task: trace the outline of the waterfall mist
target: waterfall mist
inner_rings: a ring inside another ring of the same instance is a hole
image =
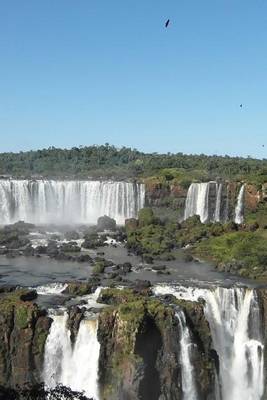
[[[76,224],[80,223],[89,224],[95,224],[100,216],[106,215],[115,219],[118,224],[123,224],[126,218],[136,217],[139,209],[144,206],[145,196],[145,187],[141,184],[126,182],[100,181],[75,181],[31,180],[6,180],[2,179],[0,182],[0,224],[9,224],[21,220],[28,222],[39,224],[57,223],[58,224]]]

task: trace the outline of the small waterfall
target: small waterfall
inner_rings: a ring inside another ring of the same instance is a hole
[[[187,195],[186,202],[184,219],[188,218],[195,215],[199,215],[202,223],[207,222],[209,218],[209,210],[208,206],[209,200],[209,196],[210,182],[206,183],[192,183],[189,188]]]
[[[220,222],[221,220],[221,212],[222,194],[223,184],[221,183],[217,183],[216,186],[216,199],[215,212],[214,221],[216,222]]]
[[[238,225],[239,224],[243,223],[244,217],[244,206],[245,188],[245,184],[243,184],[240,189],[237,199],[237,204],[235,210],[235,221]]]
[[[190,217],[195,215],[199,215],[202,223],[211,222],[222,222],[228,219],[228,209],[227,186],[224,184],[211,181],[210,182],[200,183],[192,183],[188,190],[185,207],[184,218],[185,220]]]
[[[53,282],[48,284],[35,287],[32,287],[33,290],[36,290],[38,295],[60,295],[68,286],[68,284],[60,283]]]
[[[38,224],[55,223],[80,223],[95,224],[97,220],[100,216],[106,215],[115,219],[118,224],[123,224],[126,218],[136,217],[139,210],[144,206],[145,198],[145,186],[141,184],[126,182],[100,181],[64,181],[42,180],[30,181],[32,180],[6,180],[2,179],[0,182],[0,224],[7,224],[22,220],[29,222]]]
[[[186,319],[183,311],[176,311],[176,316],[178,320],[179,325],[180,337],[180,356],[181,370],[182,380],[183,400],[196,400],[198,399],[196,387],[195,385],[194,368],[191,361],[191,351],[193,344],[191,341],[190,333],[188,328],[186,324]]]
[[[214,347],[219,357],[220,365],[219,378],[218,376],[219,387],[217,391],[216,400],[235,400],[239,399],[254,400],[261,400],[264,392],[264,362],[263,358],[264,348],[260,330],[261,324],[259,308],[256,291],[250,289],[234,288],[228,289],[224,288],[208,289],[201,289],[189,287],[157,286],[154,290],[155,294],[172,294],[178,298],[191,301],[205,300],[205,315],[209,323]],[[249,321],[253,321],[253,325],[251,328]]]
[[[95,400],[99,400],[98,387],[98,363],[100,347],[97,338],[97,320],[83,320],[81,321],[77,337],[73,348],[70,337],[70,332],[67,327],[68,315],[65,311],[63,315],[52,315],[53,321],[45,346],[44,367],[43,376],[46,387],[50,389],[54,388],[59,384],[68,387],[74,391],[84,392],[87,397],[91,397]]]

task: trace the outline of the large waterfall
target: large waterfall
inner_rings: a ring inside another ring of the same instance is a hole
[[[261,324],[259,306],[256,291],[250,289],[234,288],[228,289],[219,287],[215,289],[202,289],[189,287],[167,286],[157,286],[154,290],[155,294],[159,295],[164,294],[173,294],[176,298],[194,301],[205,300],[205,315],[209,323],[214,347],[219,357],[219,366],[218,387],[216,391],[216,400],[235,400],[239,399],[252,400],[261,400],[264,392],[264,367],[263,352],[264,348],[261,330]]]
[[[190,333],[189,329],[186,323],[185,313],[180,309],[176,314],[177,319],[178,319],[180,335],[180,354],[181,372],[182,384],[183,396],[183,400],[197,400],[198,398],[195,383],[194,368],[192,364],[191,357],[191,352],[193,344],[191,340]]]
[[[44,366],[44,370],[43,374],[44,382],[47,388],[52,389],[61,384],[75,391],[84,392],[87,397],[91,397],[95,400],[99,399],[98,388],[98,363],[100,346],[97,339],[97,320],[82,320],[79,329],[74,346],[73,347],[70,339],[71,333],[67,326],[68,316],[67,311],[62,315],[52,315],[53,321],[45,347]]]
[[[144,206],[145,196],[145,190],[144,185],[135,183],[106,181],[65,181],[43,180],[15,180],[0,180],[0,224],[7,224],[22,220],[33,223],[57,223],[61,224],[76,223],[80,223],[91,224],[95,223],[100,216],[107,215],[115,219],[118,224],[124,224],[125,218],[136,217],[138,210]]]
[[[227,188],[222,183],[212,182],[198,183],[192,183],[189,188],[187,195],[185,208],[184,219],[188,218],[195,215],[199,215],[201,222],[216,221],[224,221],[228,219],[227,200],[227,192],[224,196],[224,192]]]
[[[245,189],[245,185],[243,184],[240,189],[237,199],[237,204],[235,210],[235,221],[238,225],[239,224],[243,223],[244,217],[244,205]]]

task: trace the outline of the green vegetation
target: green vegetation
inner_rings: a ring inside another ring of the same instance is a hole
[[[250,158],[232,157],[226,156],[186,155],[182,153],[172,154],[162,154],[152,153],[146,154],[137,150],[124,147],[119,149],[108,144],[102,146],[76,147],[69,149],[60,149],[52,147],[41,150],[16,153],[0,153],[0,175],[27,176],[74,177],[107,177],[128,178],[141,176],[143,177],[156,175],[167,181],[179,181],[185,188],[193,180],[206,180],[220,176],[224,178],[240,180],[244,179],[248,182],[261,183],[267,180],[267,160],[259,160]]]
[[[259,279],[262,278],[267,278],[267,231],[259,230],[256,232],[249,232],[241,231],[233,233],[228,233],[216,238],[211,238],[206,241],[200,243],[195,246],[194,253],[195,254],[206,259],[211,259],[219,263],[219,269],[235,273],[244,277]]]
[[[105,269],[105,263],[102,261],[97,261],[94,266],[93,269],[93,273],[96,274],[100,274],[104,273]]]
[[[153,262],[154,258],[165,260],[170,260],[176,255],[176,250],[189,246],[184,252],[184,261],[190,262],[192,259],[191,254],[197,257],[215,262],[219,270],[255,279],[267,280],[267,203],[260,203],[256,211],[247,214],[244,225],[239,226],[232,222],[224,223],[226,224],[216,223],[202,224],[198,216],[192,217],[181,223],[173,223],[160,221],[155,218],[151,209],[141,210],[139,215],[144,216],[149,216],[148,222],[153,222],[147,225],[138,220],[135,225],[131,223],[131,230],[126,227],[127,237],[127,247],[136,254],[142,255],[147,262]]]
[[[126,229],[127,235],[127,247],[136,254],[143,255],[144,257],[159,258],[163,260],[173,259],[173,250],[184,247],[189,244],[191,245],[208,237],[219,236],[226,232],[237,229],[236,225],[231,223],[223,225],[219,223],[202,224],[198,216],[192,217],[181,223],[165,222],[165,223],[156,219],[151,209],[145,208],[147,209],[140,210],[137,228]],[[144,224],[144,220],[140,224],[140,215],[142,219],[144,215],[144,210],[146,216],[150,215],[146,222],[152,222],[148,225]]]
[[[263,228],[267,226],[267,203],[266,201],[264,202],[260,202],[258,205],[256,210],[254,211],[246,212],[245,216],[245,220],[246,224],[250,224],[251,225],[256,223],[261,227]]]

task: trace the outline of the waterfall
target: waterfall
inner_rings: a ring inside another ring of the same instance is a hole
[[[199,215],[201,222],[207,222],[209,217],[209,213],[208,206],[209,195],[210,183],[192,183],[189,188],[187,195],[186,202],[184,219],[188,218],[195,215]]]
[[[204,312],[209,324],[214,348],[218,354],[220,366],[218,380],[219,384],[218,393],[215,400],[235,400],[239,399],[254,400],[261,400],[264,392],[264,362],[263,358],[264,348],[261,332],[261,324],[259,306],[256,291],[251,289],[235,288],[228,289],[219,287],[215,289],[202,289],[189,287],[161,286],[154,287],[154,293],[158,295],[165,294],[173,294],[176,298],[193,301],[205,300]],[[250,321],[254,323],[250,326]]]
[[[180,337],[180,359],[182,380],[183,400],[196,400],[198,399],[196,387],[195,385],[194,370],[191,360],[191,351],[193,344],[191,340],[190,333],[188,328],[186,324],[186,320],[184,312],[180,310],[176,312],[176,316],[178,320],[179,325]]]
[[[126,182],[100,181],[68,181],[38,180],[34,181],[28,180],[6,180],[2,179],[0,182],[0,224],[6,224],[13,223],[19,220],[38,224],[53,223],[65,224],[66,223],[80,223],[95,224],[97,220],[100,216],[106,215],[115,219],[118,224],[123,224],[126,218],[136,217],[139,210],[144,206],[145,198],[145,186],[141,184]]]
[[[235,210],[235,221],[238,225],[239,224],[243,223],[244,217],[244,201],[245,189],[245,185],[243,184],[240,189],[237,199],[237,204]]]
[[[226,185],[222,183],[212,182],[198,183],[192,183],[189,188],[187,194],[185,206],[184,218],[185,220],[190,217],[195,215],[199,215],[202,223],[211,222],[220,222],[224,221],[228,219],[227,198]]]
[[[220,222],[221,220],[221,212],[222,194],[223,184],[221,183],[217,183],[216,186],[216,199],[215,212],[214,221],[216,222]]]
[[[61,384],[69,388],[74,391],[84,392],[87,397],[91,397],[95,400],[99,400],[98,387],[98,363],[100,347],[97,338],[97,320],[82,320],[79,329],[74,346],[71,345],[70,332],[67,326],[68,318],[66,310],[63,315],[51,315],[53,322],[45,345],[44,366],[43,376],[44,382],[47,388],[52,389]]]

